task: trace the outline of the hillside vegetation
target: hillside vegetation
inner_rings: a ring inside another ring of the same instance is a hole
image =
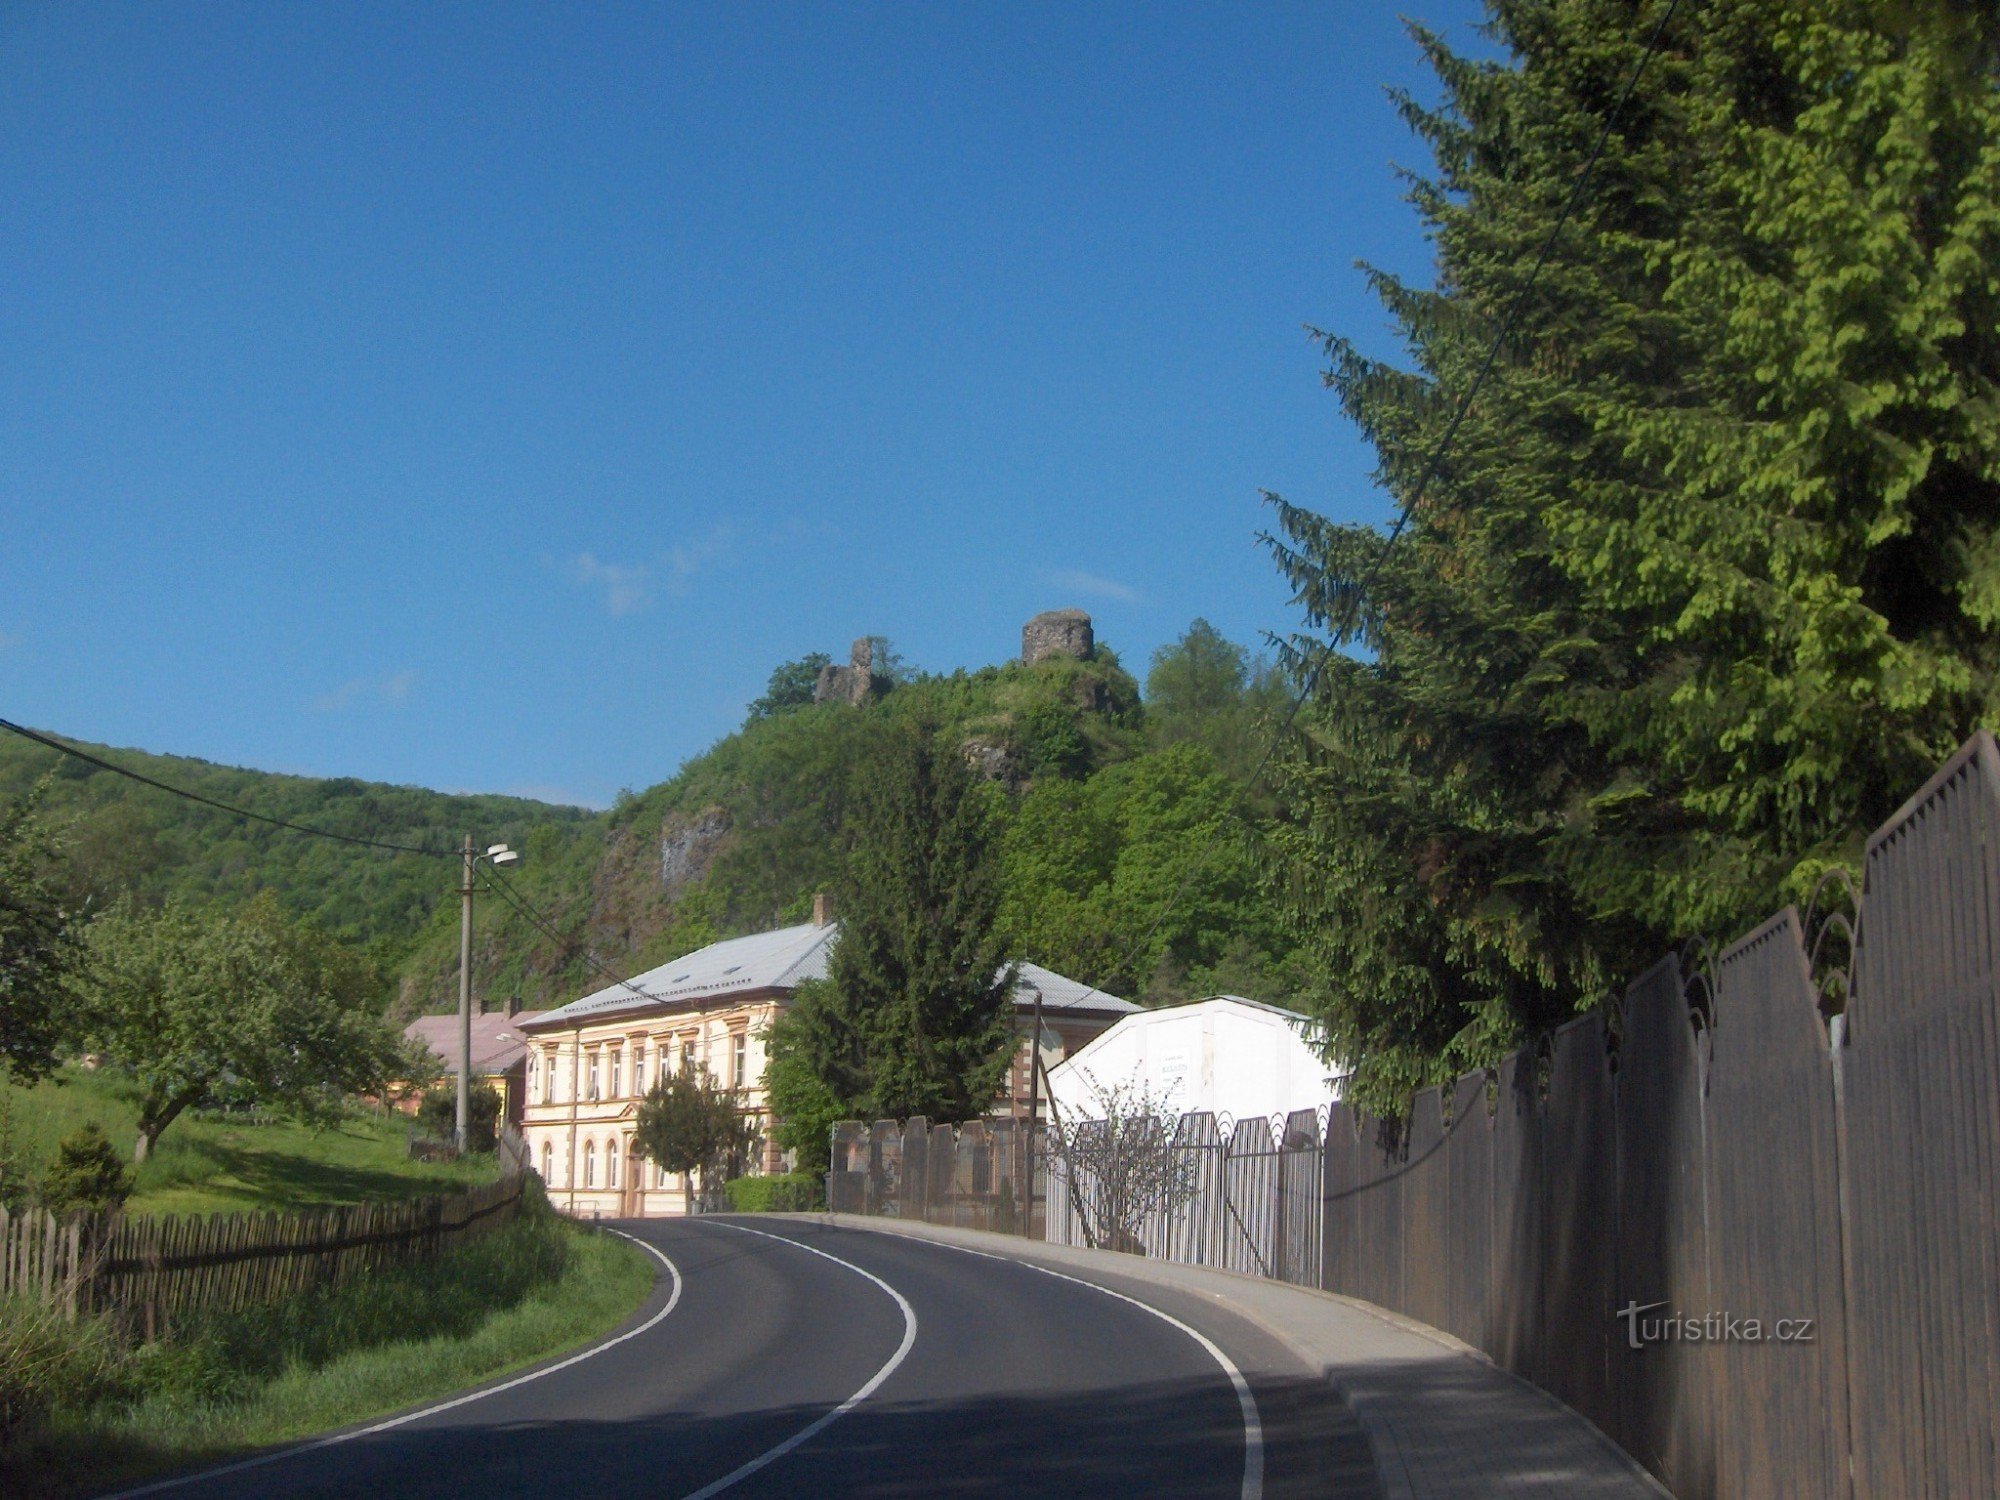
[[[813,893],[835,885],[854,770],[867,746],[892,725],[916,716],[937,723],[984,780],[1005,851],[1005,924],[1019,954],[1129,997],[1162,1001],[1222,988],[1283,1001],[1289,952],[1251,858],[1250,830],[1259,816],[1247,783],[1276,683],[1241,649],[1198,620],[1179,644],[1155,654],[1144,691],[1111,650],[934,675],[885,672],[869,703],[811,703],[811,658],[781,665],[743,725],[665,780],[599,813],[500,796],[457,796],[346,779],[312,780],[90,745],[92,752],[179,786],[291,821],[389,841],[448,848],[465,831],[524,849],[524,865],[503,878],[545,920],[538,926],[489,893],[476,903],[475,988],[483,997],[548,1006],[706,942],[807,917]],[[350,846],[230,817],[16,740],[0,744],[0,797],[19,795],[54,770],[44,810],[64,831],[75,899],[102,906],[127,893],[147,902],[172,896],[234,905],[267,888],[287,907],[366,950],[395,982],[394,1007],[407,1015],[454,1005],[457,949],[456,867],[448,861]]]

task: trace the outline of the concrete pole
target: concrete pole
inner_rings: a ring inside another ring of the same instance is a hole
[[[464,1154],[469,1145],[471,1018],[471,961],[473,910],[474,842],[470,833],[465,836],[462,851],[463,856],[459,991],[459,1061],[457,1081],[455,1138],[459,1151]]]

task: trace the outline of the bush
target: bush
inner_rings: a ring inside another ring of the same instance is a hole
[[[60,1220],[76,1213],[95,1213],[121,1206],[132,1191],[132,1176],[100,1126],[91,1121],[58,1141],[56,1157],[41,1176],[39,1195],[42,1206]]]
[[[780,1175],[751,1176],[734,1179],[724,1185],[731,1211],[744,1213],[757,1212],[801,1212],[819,1210],[823,1205],[824,1181],[811,1173],[794,1172]]]
[[[483,1079],[473,1081],[469,1094],[468,1135],[465,1149],[472,1152],[493,1152],[496,1148],[501,1101],[498,1089]],[[446,1142],[454,1139],[456,1128],[456,1085],[454,1081],[439,1085],[425,1092],[416,1116],[420,1125],[432,1137]]]

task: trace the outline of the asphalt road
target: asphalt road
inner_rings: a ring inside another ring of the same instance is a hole
[[[218,1471],[175,1478],[127,1492],[215,1500],[284,1496],[699,1500],[783,1497],[1203,1497],[1203,1500],[1377,1495],[1365,1439],[1329,1387],[1263,1331],[1200,1297],[1094,1274],[1092,1282],[935,1243],[794,1220],[642,1220],[618,1226],[661,1256],[660,1278],[645,1308],[614,1342],[453,1402]]]

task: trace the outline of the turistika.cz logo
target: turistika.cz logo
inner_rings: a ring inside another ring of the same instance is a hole
[[[1650,1344],[1677,1342],[1690,1343],[1810,1343],[1815,1341],[1815,1319],[1791,1318],[1770,1321],[1723,1312],[1712,1312],[1698,1316],[1676,1312],[1658,1313],[1669,1304],[1664,1300],[1646,1304],[1630,1303],[1614,1315],[1625,1324],[1628,1347],[1636,1351]]]

